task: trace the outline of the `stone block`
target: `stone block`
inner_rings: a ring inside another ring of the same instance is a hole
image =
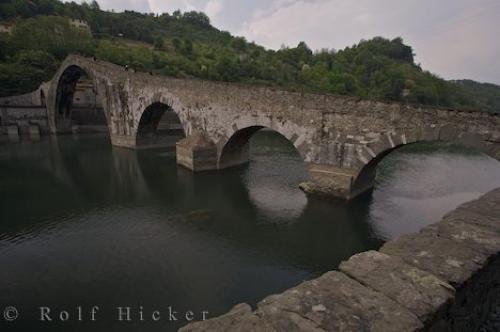
[[[500,234],[500,216],[490,215],[481,213],[481,212],[469,210],[462,207],[458,207],[457,209],[450,212],[446,214],[443,218],[443,220],[447,220],[454,221],[454,220],[461,221],[474,225],[478,225],[490,229],[497,234]]]
[[[251,307],[247,304],[238,304],[228,313],[219,317],[190,324],[180,329],[179,332],[196,332],[213,331],[228,332],[239,331],[243,332],[266,331],[277,331],[259,317],[253,313]]]
[[[452,286],[435,276],[406,263],[402,259],[375,251],[370,251],[352,256],[348,261],[341,263],[339,269],[346,274],[360,283],[377,291],[385,295],[403,306],[416,315],[422,322],[427,323],[431,322],[436,313],[443,310],[454,297],[455,291]]]
[[[420,134],[421,134],[419,130],[415,128],[406,128],[403,132],[404,138],[405,136],[406,144],[407,144],[416,142],[420,140]]]
[[[393,144],[396,147],[405,144],[403,141],[401,132],[395,132],[393,133],[387,133],[388,141],[390,138],[389,145],[391,140]]]
[[[440,128],[439,136],[440,141],[454,141],[457,137],[459,135],[459,131],[457,127],[457,126],[450,125],[446,125]]]
[[[420,137],[422,141],[434,141],[439,140],[440,127],[439,129],[439,127],[434,125],[435,126],[430,125],[432,126],[425,126],[421,128],[421,135]]]
[[[441,221],[426,228],[422,231],[425,232],[429,231],[436,234],[441,238],[446,238],[462,244],[466,246],[475,248],[487,255],[494,255],[500,252],[500,233],[493,227],[489,225],[470,222],[466,217],[457,218],[447,217]]]
[[[380,138],[376,141],[368,143],[367,146],[368,147],[376,154],[374,155],[378,155],[388,150],[392,149],[392,147],[387,140],[385,134],[382,138]]]
[[[353,199],[351,190],[353,181],[355,175],[354,171],[326,165],[322,165],[310,163],[308,167],[311,178],[310,182],[301,183],[299,187],[308,194],[324,196],[328,196],[345,200]]]
[[[384,295],[360,284],[356,281],[337,271],[331,271],[314,280],[305,282],[281,294],[268,297],[259,303],[255,313],[267,321],[278,331],[361,331],[365,330],[376,331],[415,331],[420,330],[424,327],[417,317],[406,309]]]
[[[446,238],[440,237],[438,233],[431,228],[427,228],[416,234],[406,235],[385,244],[380,250],[380,252],[399,257],[409,264],[435,275],[444,281],[450,284],[457,289],[459,288],[479,270],[485,265],[489,257],[479,248],[473,248],[452,240]]]

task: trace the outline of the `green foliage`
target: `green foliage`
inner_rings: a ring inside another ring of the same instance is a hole
[[[19,52],[13,60],[12,62],[4,63],[0,63],[0,95],[12,95],[37,89],[40,83],[41,82],[49,80],[54,72],[57,68],[57,63],[54,57],[50,54],[41,50],[36,51],[32,50]]]
[[[163,50],[164,48],[164,39],[160,36],[158,36],[155,38],[154,47],[156,50]]]
[[[85,55],[90,55],[94,53],[94,43],[88,31],[71,26],[66,18],[50,16],[38,16],[22,20],[17,20],[11,35],[2,35],[0,39],[1,51],[0,55],[1,63],[0,95],[7,95],[23,93],[36,89],[41,82],[49,80],[57,69],[59,62],[71,53],[77,53]]]
[[[414,61],[413,49],[398,38],[390,40],[379,37],[364,41],[340,51],[324,50],[314,52],[302,41],[295,47],[283,47],[277,51],[269,50],[211,26],[209,18],[203,13],[178,11],[156,15],[127,11],[120,13],[101,11],[97,2],[78,4],[74,2],[64,3],[57,0],[0,0],[0,20],[7,20],[16,27],[11,36],[0,35],[0,64],[1,68],[0,95],[28,92],[56,71],[57,64],[70,53],[93,55],[104,60],[139,70],[180,77],[198,77],[206,79],[279,86],[291,90],[350,95],[366,98],[442,106],[500,111],[500,87],[468,81],[449,82],[421,69]],[[72,27],[67,18],[82,19],[91,26],[92,36],[88,31]]]
[[[42,50],[53,55],[57,59],[61,60],[71,53],[77,53],[90,56],[93,52],[93,44],[91,34],[86,30],[77,28],[70,25],[68,20],[62,17],[48,16],[36,16],[38,17],[17,21],[8,42],[8,52],[11,54],[21,51],[28,50]]]
[[[31,67],[47,71],[47,74],[57,70],[57,62],[54,56],[45,51],[41,50],[23,50],[16,54],[15,61],[18,65],[23,66]]]
[[[454,95],[456,100],[458,100],[457,104],[463,104],[467,102],[467,100],[472,100],[476,103],[472,106],[477,109],[481,109],[493,112],[500,112],[500,86],[488,83],[480,83],[470,80],[461,80],[450,83],[454,85],[454,89],[450,92]]]

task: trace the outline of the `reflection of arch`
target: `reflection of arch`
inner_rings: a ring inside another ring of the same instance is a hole
[[[84,140],[62,139],[58,141],[59,156],[61,165],[64,169],[73,187],[83,199],[89,202],[103,202],[110,197],[111,184],[115,174],[113,170],[113,157],[110,152],[111,146],[99,136],[89,137]]]
[[[239,165],[246,163],[249,159],[249,142],[251,137],[260,130],[265,128],[274,132],[285,138],[293,146],[294,146],[297,153],[302,156],[297,148],[290,139],[278,131],[268,127],[255,125],[257,126],[251,126],[240,129],[234,132],[231,137],[227,140],[220,151],[218,159],[218,169],[222,169]]]
[[[152,147],[175,147],[175,143],[185,137],[184,129],[178,116],[171,107],[163,103],[156,102],[147,107],[142,114],[139,123],[137,130],[137,147],[143,148]]]
[[[455,144],[474,149],[483,153],[495,159],[500,161],[500,144],[491,142],[487,138],[477,134],[459,133],[455,135],[442,135],[438,137],[429,137],[411,142],[406,143],[406,135],[386,135],[370,148],[369,146],[366,149],[368,153],[362,153],[365,157],[369,154],[370,158],[365,159],[365,163],[358,171],[352,183],[351,192],[360,193],[369,189],[373,186],[376,175],[378,165],[384,158],[392,152],[402,147],[419,143],[442,142]],[[404,139],[398,142],[396,137],[405,137]]]
[[[98,91],[94,79],[82,67],[75,65],[70,65],[63,71],[58,80],[56,89],[54,115],[55,125],[59,131],[71,131],[76,129],[81,132],[104,132],[109,133],[108,127],[108,123],[105,112],[97,97]]]

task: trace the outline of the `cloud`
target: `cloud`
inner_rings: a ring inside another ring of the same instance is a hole
[[[417,54],[417,61],[421,62],[424,68],[437,73],[447,78],[471,78],[482,81],[489,81],[500,83],[500,43],[496,43],[500,17],[500,4],[494,0],[480,0],[473,2],[465,0],[445,1],[415,0],[402,2],[397,0],[359,0],[355,1],[335,0],[275,0],[265,9],[259,10],[243,23],[239,33],[248,39],[271,48],[277,49],[283,44],[294,46],[303,40],[314,49],[333,48],[339,49],[376,36],[391,38],[402,36],[408,44],[413,46]]]
[[[268,12],[257,12],[252,19],[244,23],[241,33],[272,48],[278,48],[281,44],[294,45],[303,40],[315,48],[332,47],[340,48],[377,35],[383,35],[388,37],[397,36],[405,31],[406,23],[402,22],[396,1],[392,0],[376,2],[368,0],[351,1],[329,0],[307,1],[303,0],[295,1],[286,1],[280,0],[272,3]],[[396,5],[393,10],[387,11],[390,3]]]
[[[480,11],[467,10],[448,23],[439,26],[435,31],[415,40],[414,44],[420,53],[418,60],[422,62],[425,69],[438,73],[449,79],[471,78],[479,81],[500,83],[500,44],[495,42],[498,38],[498,23],[500,19],[500,12],[490,13],[486,8]]]
[[[162,13],[167,12],[171,13],[176,10],[187,11],[196,10],[196,7],[188,0],[167,0],[169,1],[161,0],[149,0],[150,6],[153,12],[158,13]]]
[[[221,12],[223,8],[223,4],[222,0],[211,0],[207,2],[204,12],[211,18],[213,19],[214,18]]]

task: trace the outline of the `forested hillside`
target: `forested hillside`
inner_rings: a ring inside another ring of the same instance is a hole
[[[293,90],[350,95],[373,99],[388,100],[500,112],[500,87],[492,84],[481,84],[471,81],[446,81],[424,70],[414,62],[414,51],[399,38],[390,40],[378,37],[338,51],[328,50],[312,51],[304,41],[295,47],[273,51],[216,29],[205,14],[198,12],[175,13],[158,15],[130,12],[118,13],[102,11],[96,1],[89,4],[64,3],[54,0],[0,0],[0,24],[11,27],[11,33],[0,33],[0,95],[9,95],[27,92],[36,88],[42,81],[50,79],[61,61],[70,53],[77,53],[128,66],[137,70],[181,77],[198,77],[203,79],[271,85]],[[79,19],[88,23],[91,30],[71,25],[69,19]]]

